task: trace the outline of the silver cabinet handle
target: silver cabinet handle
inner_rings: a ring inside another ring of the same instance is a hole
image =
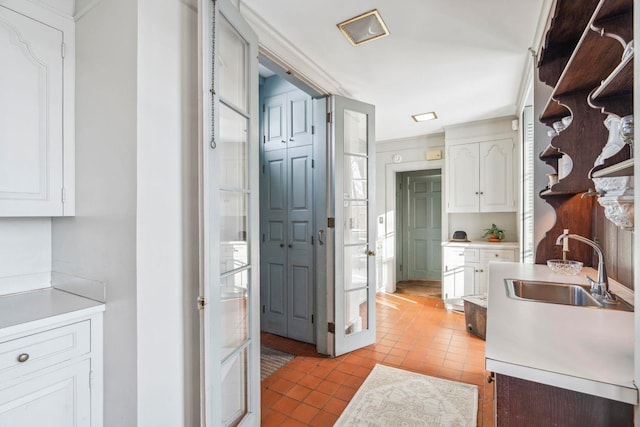
[[[28,353],[23,353],[19,355],[17,359],[18,361],[18,362],[22,363],[26,362],[29,358],[30,357]]]
[[[318,231],[318,242],[320,245],[324,245],[325,243],[324,234],[324,230],[322,229]]]

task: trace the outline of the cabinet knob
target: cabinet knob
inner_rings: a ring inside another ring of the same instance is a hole
[[[499,257],[499,254],[495,254],[495,257]]]
[[[476,191],[475,194],[478,195],[480,193]]]
[[[279,246],[282,248],[284,247],[284,244],[282,243],[281,242]]]
[[[485,193],[481,191],[480,194],[483,195]]]
[[[288,244],[288,248],[292,248],[294,246],[292,244]]]
[[[487,383],[492,383],[494,381],[493,374],[491,374],[487,376]]]
[[[288,142],[286,140],[282,140],[281,143],[285,144]]]
[[[372,250],[370,250],[367,252],[368,256],[375,256],[376,254],[376,252]]]
[[[290,142],[294,142],[294,139],[292,138],[289,139]]]
[[[26,362],[29,358],[30,357],[28,353],[23,353],[19,355],[17,359],[18,361],[18,362],[22,363]]]

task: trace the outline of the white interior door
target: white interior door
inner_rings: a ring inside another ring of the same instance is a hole
[[[375,343],[376,333],[375,292],[375,188],[375,139],[374,106],[337,96],[331,96],[331,145],[329,178],[331,182],[329,213],[335,220],[331,242],[334,255],[334,263],[327,266],[333,270],[328,272],[329,281],[334,294],[334,354],[339,355]]]
[[[201,44],[202,152],[201,189],[202,193],[202,263],[204,307],[203,314],[203,344],[204,424],[208,426],[231,425],[258,425],[260,420],[259,311],[259,198],[257,37],[228,0],[201,0],[201,6],[200,39]]]

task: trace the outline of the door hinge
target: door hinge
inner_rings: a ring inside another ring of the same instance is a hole
[[[328,332],[331,333],[335,333],[335,323],[331,322],[329,322],[328,325]]]
[[[92,389],[94,384],[94,371],[91,370],[89,373],[89,388]]]
[[[311,318],[311,323],[314,324],[314,316],[312,313]]]
[[[266,144],[266,135],[263,135],[263,144]]]
[[[327,227],[330,228],[335,228],[335,218],[331,217],[329,217],[327,221]]]
[[[266,165],[263,165],[262,168],[262,172],[263,174],[266,173]]]
[[[61,57],[64,58],[65,58],[66,54],[66,47],[64,42],[62,43],[61,44]]]
[[[266,104],[263,104],[262,109],[263,112],[266,112]]]
[[[315,161],[313,158],[311,161],[311,168],[315,168]]]
[[[399,185],[400,190],[402,190],[403,186],[403,185],[401,182]]]
[[[327,123],[331,123],[332,121],[332,114],[333,113],[329,112],[327,114]]]
[[[314,237],[312,234],[311,239],[311,245],[314,245]]]
[[[314,135],[315,133],[315,127],[313,124],[311,127],[311,134]]]
[[[262,242],[263,242],[267,241],[265,240],[266,238],[264,232],[262,235]]]
[[[262,305],[262,312],[264,315],[265,311],[265,305]]]
[[[205,300],[203,296],[199,296],[197,299],[197,306],[198,310],[204,310],[205,306]]]
[[[64,203],[66,202],[66,192],[64,187],[62,187],[61,190],[61,202]]]

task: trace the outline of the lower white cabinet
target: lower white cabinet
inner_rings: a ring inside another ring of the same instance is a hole
[[[447,300],[457,299],[467,295],[479,295],[487,293],[488,264],[492,261],[517,261],[517,243],[502,243],[490,244],[469,242],[471,243],[444,243],[443,248],[443,283],[442,299]],[[500,248],[489,245],[500,245]]]
[[[49,326],[40,321],[34,329],[24,328],[18,334],[0,335],[0,426],[33,427],[102,427],[102,312],[89,315],[60,321],[53,321]]]

